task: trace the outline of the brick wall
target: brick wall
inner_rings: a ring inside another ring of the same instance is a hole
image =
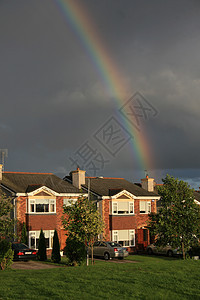
[[[138,248],[138,246],[143,248],[144,250],[149,243],[150,243],[149,232],[147,234],[147,241],[142,241],[143,235],[143,229],[147,226],[148,220],[149,219],[148,214],[140,214],[140,200],[135,198],[134,203],[134,215],[114,215],[110,214],[109,210],[110,206],[110,199],[104,199],[103,201],[102,210],[103,208],[103,213],[102,213],[104,221],[106,225],[105,235],[104,237],[107,241],[111,239],[110,232],[113,230],[126,230],[135,229],[135,235],[136,247],[133,247],[129,248],[129,252],[135,252]],[[156,212],[156,199],[153,203],[151,200],[151,210],[152,212]]]
[[[27,214],[26,217],[27,223],[26,221],[28,231],[40,231],[41,229],[46,230],[52,230],[56,229],[56,225],[57,215],[55,214]]]
[[[21,196],[19,198],[18,196],[16,203],[15,201],[16,209],[17,226],[17,236],[20,237],[21,235],[21,231],[23,223],[24,221],[26,224],[26,207],[27,197]]]
[[[27,197],[20,197],[22,196],[18,197],[16,202],[17,208],[17,217],[18,223],[17,230],[17,234],[20,240],[22,225],[25,221],[27,228],[28,231],[40,231],[41,229],[46,230],[52,230],[56,229],[58,234],[60,245],[61,250],[63,250],[65,246],[66,236],[67,231],[66,233],[62,224],[63,208],[63,199],[71,199],[71,197],[56,197],[56,213],[52,213],[42,214],[43,213],[37,214],[39,213],[31,214],[27,214],[27,208],[26,210],[27,201]],[[51,250],[47,251],[48,255],[50,255],[51,254]]]

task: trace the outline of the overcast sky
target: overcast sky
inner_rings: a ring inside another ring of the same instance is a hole
[[[56,1],[50,0],[0,0],[0,149],[8,149],[8,156],[5,161],[5,171],[52,172],[60,176],[64,176],[77,166],[84,167],[90,176],[102,176],[123,177],[136,183],[144,174],[136,153],[132,149],[128,126],[119,115],[119,108],[107,88],[95,65],[77,35],[60,10]],[[74,0],[83,6],[102,41],[107,53],[112,59],[122,79],[129,87],[129,94],[140,93],[155,113],[144,119],[143,129],[147,137],[151,151],[152,169],[147,172],[159,182],[167,173],[188,181],[193,187],[198,188],[200,184],[200,145],[199,140],[200,120],[200,0],[100,0]],[[102,143],[102,132],[110,123],[112,128],[120,127],[124,143],[113,145]],[[86,158],[86,147],[90,147],[91,155]]]

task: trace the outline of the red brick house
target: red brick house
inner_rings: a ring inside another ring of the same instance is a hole
[[[154,180],[148,177],[142,180],[142,187],[132,183],[122,178],[107,178],[99,177],[85,178],[85,171],[79,170],[73,171],[63,180],[51,173],[2,172],[0,167],[0,183],[1,189],[12,197],[14,206],[14,216],[17,220],[15,231],[20,239],[22,225],[25,221],[27,229],[29,246],[37,249],[39,238],[40,230],[43,229],[45,236],[48,253],[51,253],[54,230],[57,230],[61,246],[61,251],[65,248],[66,232],[63,227],[62,222],[63,205],[69,205],[69,200],[77,200],[80,195],[88,195],[88,188],[91,201],[95,201],[99,210],[103,217],[106,227],[103,238],[116,241],[129,248],[130,253],[145,248],[150,242],[149,232],[146,227],[148,219],[148,212],[156,212],[156,202],[161,198],[153,192],[154,188]]]
[[[82,193],[75,187],[69,183],[50,173],[33,173],[11,172],[4,172],[3,174],[0,167],[0,184],[1,190],[12,197],[14,206],[14,217],[17,220],[15,228],[16,233],[20,239],[22,225],[24,221],[27,227],[28,241],[30,247],[37,249],[40,231],[42,227],[44,232],[47,246],[47,254],[51,253],[54,230],[57,230],[61,246],[61,251],[65,247],[66,233],[63,227],[61,218],[63,211],[63,205],[67,204],[69,200],[76,200]]]
[[[98,208],[102,215],[106,225],[106,228],[104,234],[104,239],[116,241],[123,245],[128,247],[130,252],[134,252],[141,249],[143,251],[150,242],[149,230],[146,228],[148,219],[148,213],[157,211],[156,202],[161,198],[156,194],[154,192],[154,180],[148,176],[144,179],[142,179],[142,187],[136,184],[130,182],[122,178],[86,177],[85,179],[85,171],[83,171],[78,169],[70,173],[70,176],[66,176],[64,179],[79,189],[89,193],[92,200],[96,200]]]

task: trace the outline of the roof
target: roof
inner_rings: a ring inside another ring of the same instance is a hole
[[[128,181],[122,178],[105,178],[107,177],[99,178],[100,177],[92,178],[94,177],[90,178],[90,187],[91,191],[99,195],[100,196],[111,196],[118,193],[123,190],[125,190],[136,196],[158,196],[153,192],[149,192],[135,184]],[[86,184],[81,186],[87,188],[88,186],[88,178],[86,178]]]
[[[41,173],[9,172],[5,172],[4,171],[2,180],[0,183],[4,186],[16,193],[27,193],[35,190],[42,186],[46,186],[47,187],[58,193],[79,193],[80,195],[80,191],[75,187],[71,184],[63,180],[52,173]]]
[[[198,200],[196,201],[200,202],[200,193],[195,191],[194,192],[194,196],[195,200]]]

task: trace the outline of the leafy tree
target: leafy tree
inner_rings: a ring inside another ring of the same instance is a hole
[[[28,244],[28,240],[26,226],[25,222],[23,222],[21,236],[21,243],[23,243],[27,245]]]
[[[53,262],[58,263],[61,261],[60,251],[60,247],[58,235],[56,229],[54,232],[53,242],[53,246],[52,250],[51,259]]]
[[[12,264],[13,260],[13,255],[14,253],[11,248],[11,243],[4,239],[0,241],[0,266],[1,270],[5,270],[7,268]]]
[[[37,256],[40,261],[44,261],[47,260],[46,247],[46,245],[44,233],[42,229],[41,229],[39,238],[38,251]]]
[[[161,207],[157,214],[151,212],[149,225],[151,233],[156,237],[156,245],[165,245],[168,243],[173,247],[180,247],[182,250],[184,260],[185,258],[185,254],[188,249],[193,245],[199,241],[200,235],[200,209],[198,205],[194,202],[194,196],[193,191],[186,182],[180,181],[169,175],[168,174],[164,180],[163,178],[163,186],[160,186],[158,190],[159,194],[161,197]]]
[[[95,203],[91,201],[84,197],[80,197],[76,202],[68,206],[64,206],[64,214],[66,215],[63,219],[63,223],[64,227],[68,232],[68,236],[71,238],[75,238],[79,241],[91,246],[92,254],[92,265],[93,263],[93,245],[95,241],[98,237],[98,235],[102,233],[104,228],[104,223],[102,218],[99,212],[97,211]]]
[[[4,193],[2,193],[0,189],[0,240],[7,238],[10,238],[14,236],[14,219],[11,218],[11,212],[13,208],[12,201],[11,197],[7,197]]]
[[[66,240],[65,254],[69,261],[69,264],[72,265],[76,266],[77,264],[80,265],[85,261],[86,256],[86,252],[85,243],[77,239],[76,237],[68,236]]]

